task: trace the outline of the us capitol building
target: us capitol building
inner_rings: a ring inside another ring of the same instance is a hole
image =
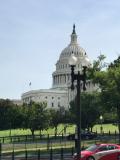
[[[70,101],[73,100],[76,94],[76,91],[71,91],[70,87],[71,81],[71,69],[69,65],[69,59],[71,55],[71,54],[75,53],[74,54],[77,58],[78,59],[77,64],[75,68],[76,72],[81,69],[82,62],[85,58],[87,55],[87,54],[83,48],[79,46],[78,42],[77,41],[77,35],[75,29],[75,25],[73,25],[73,31],[72,31],[70,44],[65,48],[62,51],[58,60],[57,61],[56,65],[56,69],[52,74],[52,80],[53,78],[52,86],[50,89],[46,89],[32,90],[22,94],[21,98],[22,98],[23,103],[30,103],[30,101],[40,102],[44,102],[43,101],[47,103],[47,107],[56,109],[63,108],[68,109]],[[90,80],[88,80],[86,86],[87,84],[87,92],[90,92],[96,89],[97,89],[97,85],[92,83]]]

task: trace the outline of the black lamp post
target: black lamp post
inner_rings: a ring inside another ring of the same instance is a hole
[[[103,117],[104,116],[100,115],[100,122],[101,126],[100,127],[100,132],[102,136],[103,130],[103,126],[102,125],[103,121]]]
[[[87,58],[85,54],[85,56],[84,63],[82,67],[83,67],[82,75],[79,70],[77,74],[76,74],[74,70],[75,67],[77,63],[77,57],[74,56],[74,54],[72,54],[69,60],[69,64],[71,67],[71,89],[74,90],[74,81],[77,81],[77,97],[76,99],[77,103],[76,101],[77,107],[77,124],[76,122],[77,128],[77,142],[76,146],[77,144],[76,148],[77,147],[76,151],[77,149],[77,154],[78,160],[81,158],[81,105],[80,101],[81,87],[81,81],[83,82],[82,85],[83,83],[82,88],[84,90],[86,90],[86,70],[89,63],[90,65],[90,62],[88,58]]]
[[[118,143],[120,144],[120,110],[119,105],[117,105],[117,109],[118,121],[118,133],[119,139],[118,137],[119,141]]]

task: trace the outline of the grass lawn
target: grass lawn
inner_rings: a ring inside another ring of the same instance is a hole
[[[3,137],[10,136],[10,132],[12,136],[19,135],[31,135],[31,131],[28,129],[12,129],[11,131],[9,130],[0,131],[0,137]],[[75,125],[67,125],[66,134],[73,133],[74,133],[75,127]],[[42,131],[42,134],[47,134],[54,135],[55,128],[54,130],[54,128],[50,128],[47,130]],[[63,126],[62,124],[58,126],[58,135],[62,135],[60,134],[64,133],[64,124]],[[35,134],[40,134],[40,131],[35,131]]]
[[[106,133],[108,133],[110,131],[112,133],[114,133],[116,129],[117,133],[118,131],[118,127],[116,125],[110,124],[103,124],[102,127],[103,127],[103,131]],[[15,130],[11,130],[11,135],[15,136],[16,135],[31,135],[31,131],[28,129],[22,130],[24,129],[13,129]],[[74,133],[75,131],[75,125],[67,125],[66,134]],[[47,130],[42,131],[42,134],[47,134],[54,135],[54,128],[50,128]],[[4,137],[3,136],[5,137],[10,135],[10,130],[6,130],[4,131],[0,131],[0,137]],[[64,124],[63,126],[62,124],[58,126],[58,134],[62,135],[60,134],[64,133]],[[100,126],[101,126],[99,123],[97,126],[96,124],[93,128],[94,133],[95,132],[98,131],[96,132],[100,133]],[[35,134],[39,134],[41,132],[37,131],[36,130]]]
[[[108,133],[110,130],[110,133],[115,133],[115,131],[118,132],[118,127],[116,125],[110,124],[102,124],[103,129],[104,133]],[[100,133],[100,129],[101,125],[96,125],[93,127],[93,131],[97,132],[96,131],[99,133]]]

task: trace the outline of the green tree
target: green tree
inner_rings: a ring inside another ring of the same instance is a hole
[[[87,74],[88,79],[94,80],[95,74],[96,72],[100,72],[102,69],[106,67],[106,62],[104,62],[104,61],[106,57],[102,54],[100,54],[97,58],[97,60],[94,60],[92,66],[86,70],[88,70],[88,76]]]
[[[98,72],[95,74],[95,81],[100,84],[99,85],[101,90],[101,95],[103,96],[101,96],[104,103],[104,105],[109,111],[113,108],[116,109],[117,113],[118,121],[119,126],[118,124],[119,134],[120,132],[120,58],[119,56],[117,60],[116,60],[112,63],[111,63],[109,67],[106,71]],[[119,139],[120,141],[120,136]]]
[[[16,119],[14,111],[15,112],[16,111],[15,106],[9,99],[0,99],[0,129],[3,129],[1,130],[6,129],[10,129],[14,127],[14,123]]]
[[[96,122],[98,118],[100,115],[101,110],[101,106],[100,93],[96,92],[91,92],[93,93],[82,93],[81,96],[81,125],[82,129],[86,129],[87,127],[88,131],[90,128],[92,131],[92,128]],[[77,121],[77,108],[76,103],[75,105],[76,99],[75,102],[71,102],[70,108],[71,118],[71,123],[75,123],[76,125]]]
[[[31,130],[33,137],[34,135],[35,130],[39,130],[42,131],[43,129],[47,129],[49,127],[50,123],[50,113],[48,111],[46,103],[43,102],[39,103],[32,102],[28,105],[24,105],[23,108],[24,112],[23,119],[23,125],[25,128],[29,128]]]
[[[9,123],[9,129],[14,129],[22,127],[21,126],[21,114],[20,110],[21,106],[14,105],[10,107],[9,106],[7,113],[7,114],[9,118],[8,125]]]
[[[101,113],[102,111],[103,113],[102,105],[100,97],[100,93],[98,92],[93,92],[91,93],[83,93],[81,97],[82,114],[82,116],[81,114],[82,118],[81,116],[83,125],[84,130],[86,127],[89,131],[89,129],[92,131],[93,126],[96,124],[97,120],[99,117]]]
[[[51,116],[51,121],[50,126],[55,128],[55,135],[57,135],[57,129],[59,124],[63,122],[63,115],[60,110],[56,109],[49,109],[50,115],[51,115],[50,118]]]

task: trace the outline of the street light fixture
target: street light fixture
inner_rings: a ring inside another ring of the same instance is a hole
[[[101,122],[100,131],[100,132],[102,136],[103,128],[102,124],[103,122],[103,117],[104,116],[100,115],[100,124]]]
[[[76,74],[74,70],[75,67],[77,63],[77,56],[76,58],[72,52],[70,59],[69,60],[69,64],[71,68],[71,90],[74,90],[74,81],[77,81],[77,95],[76,99],[77,103],[76,102],[77,106],[77,125],[76,123],[77,127],[77,156],[79,160],[81,157],[81,105],[80,101],[81,87],[81,80],[83,83],[82,89],[85,90],[86,90],[86,70],[89,65],[90,65],[90,61],[85,53],[84,59],[82,59],[82,64],[83,70],[81,74],[79,70],[77,74]]]

